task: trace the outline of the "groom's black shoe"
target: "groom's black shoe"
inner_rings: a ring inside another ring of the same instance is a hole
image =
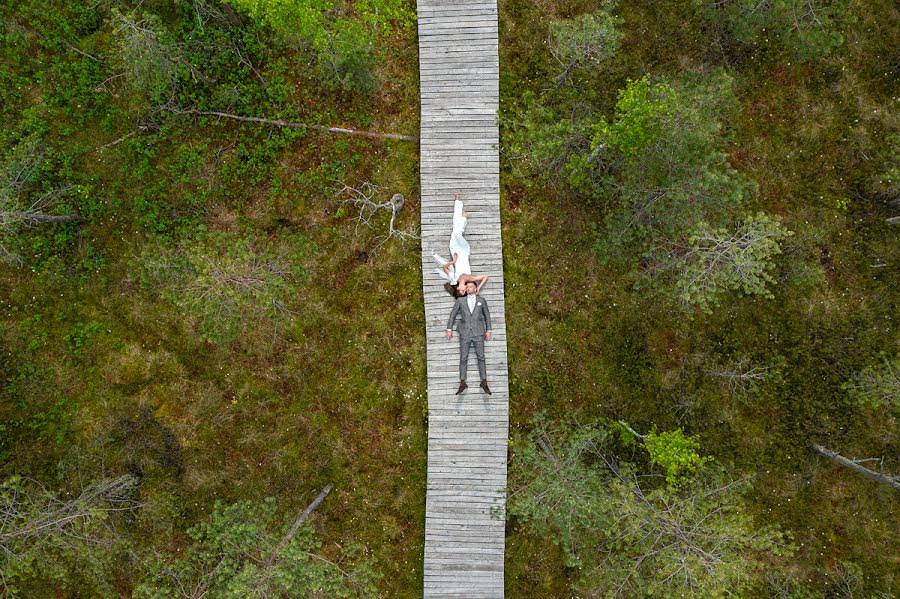
[[[489,395],[492,395],[492,393],[488,386],[487,380],[482,380],[480,384],[481,389],[486,393]]]
[[[467,390],[467,385],[465,381],[460,381],[460,384],[458,390],[455,395],[457,395],[461,394],[466,388]]]

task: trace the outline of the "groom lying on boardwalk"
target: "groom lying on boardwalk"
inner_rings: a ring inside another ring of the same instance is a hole
[[[469,282],[466,287],[466,295],[457,299],[448,321],[446,333],[448,340],[453,338],[453,325],[458,315],[460,321],[458,329],[460,341],[460,385],[456,395],[460,394],[467,388],[466,379],[469,349],[474,345],[481,379],[480,386],[487,394],[491,394],[486,378],[486,368],[484,348],[484,340],[490,341],[492,337],[489,309],[485,300],[477,295],[477,289],[474,282]]]

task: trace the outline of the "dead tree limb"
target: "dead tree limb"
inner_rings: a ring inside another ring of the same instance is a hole
[[[41,150],[32,146],[24,152],[25,156],[14,159],[5,164],[0,164],[0,237],[14,237],[23,229],[41,224],[73,222],[79,220],[77,213],[62,215],[52,214],[52,210],[62,197],[77,188],[70,185],[59,186],[45,192],[36,198],[28,198],[35,185],[32,178],[38,172],[42,159]],[[22,267],[23,259],[0,242],[0,261],[7,261]]]
[[[358,189],[339,181],[335,181],[339,186],[335,194],[339,198],[344,197],[342,204],[352,203],[357,210],[355,234],[361,225],[374,229],[371,220],[380,209],[389,209],[391,213],[387,234],[383,236],[380,242],[374,247],[370,253],[374,253],[392,237],[403,239],[418,239],[418,234],[411,228],[405,231],[395,228],[396,219],[405,202],[403,194],[394,194],[391,199],[383,202],[377,202],[373,199],[378,191],[378,187],[366,180]]]
[[[399,134],[382,133],[348,128],[330,127],[320,125],[287,121],[280,119],[272,119],[242,116],[216,111],[202,111],[190,109],[174,111],[180,114],[190,114],[200,116],[215,116],[245,122],[250,122],[288,128],[306,129],[327,132],[360,136],[378,139],[387,139],[418,142],[419,137]]]
[[[900,490],[900,476],[894,476],[874,471],[860,465],[860,460],[852,460],[845,457],[818,444],[815,444],[811,446],[815,452],[835,462],[840,465],[850,469],[880,483],[890,486],[896,490]]]
[[[40,213],[35,213],[33,214],[27,215],[27,219],[31,222],[36,223],[48,223],[73,222],[79,219],[77,214],[59,215],[52,215]]]
[[[313,501],[300,515],[295,521],[288,532],[273,550],[264,568],[269,569],[274,563],[279,555],[295,536],[305,521],[318,507],[324,500],[333,488],[333,483],[328,483]]]
[[[148,129],[148,127],[144,126],[138,126],[136,129],[125,135],[113,141],[103,145],[92,151],[101,151],[107,148],[112,147],[130,138],[139,133]]]
[[[623,420],[618,420],[618,423],[637,438],[643,440],[647,438],[647,436],[639,433],[635,430]]]
[[[58,542],[75,541],[99,541],[99,532],[84,529],[88,522],[96,522],[108,530],[112,523],[106,521],[106,516],[116,512],[133,511],[142,505],[132,497],[139,483],[133,476],[124,475],[113,479],[105,479],[84,488],[78,496],[73,499],[65,500],[52,493],[36,481],[28,480],[6,484],[0,487],[4,493],[0,495],[0,553],[15,558],[30,545],[54,537]]]
[[[739,391],[746,392],[754,386],[763,382],[770,377],[769,367],[752,364],[749,358],[743,357],[731,365],[720,365],[714,363],[708,367],[700,366],[704,373],[722,379],[727,383],[729,391],[733,393]]]

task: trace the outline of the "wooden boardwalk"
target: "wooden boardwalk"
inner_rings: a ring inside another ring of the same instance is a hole
[[[499,88],[497,2],[481,0],[465,1],[417,0],[421,99],[421,213],[423,284],[426,317],[429,426],[424,571],[424,597],[503,598],[508,421],[508,389],[503,267],[499,206],[499,136],[497,118]],[[452,224],[453,192],[459,192],[470,215],[466,236],[471,246],[472,272],[491,276],[482,293],[490,308],[494,340],[486,343],[487,374],[493,396],[481,393],[474,352],[470,355],[468,380],[471,387],[461,396],[454,395],[458,386],[459,345],[457,337],[448,342],[444,328],[454,301],[443,289],[431,256],[436,252],[446,257]]]

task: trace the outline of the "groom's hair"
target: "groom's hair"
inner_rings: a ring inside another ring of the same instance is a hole
[[[449,294],[455,298],[461,297],[457,290],[456,286],[449,283],[445,283],[444,288]]]

